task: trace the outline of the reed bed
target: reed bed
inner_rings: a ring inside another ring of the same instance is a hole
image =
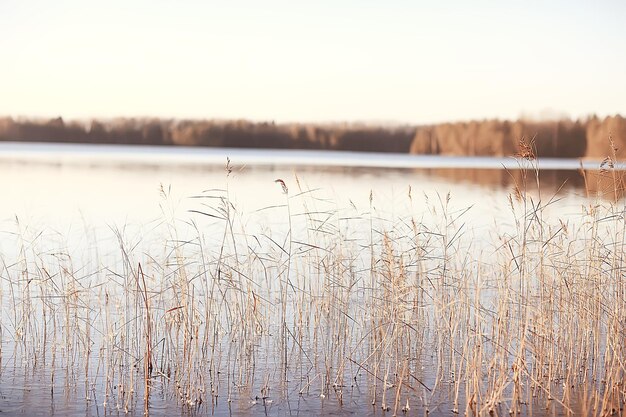
[[[377,209],[377,196],[371,193],[367,205],[340,207],[321,190],[310,188],[297,177],[276,181],[276,204],[250,214],[240,210],[229,190],[230,166],[223,187],[200,192],[190,200],[193,208],[180,214],[170,201],[168,188],[161,188],[163,219],[146,226],[160,238],[148,238],[138,227],[113,228],[103,236],[85,227],[85,240],[72,247],[60,233],[32,230],[17,222],[10,237],[14,251],[1,256],[0,385],[37,382],[49,392],[51,404],[68,397],[105,413],[159,414],[163,407],[214,414],[363,411],[383,415],[555,415],[600,416],[623,415],[626,398],[626,312],[625,207],[620,203],[590,198],[576,218],[558,219],[552,213],[559,199],[533,190],[536,171],[528,170],[509,199],[509,219],[488,233],[471,229],[472,208],[456,206],[451,195],[424,196],[408,188],[400,206],[389,212]]]

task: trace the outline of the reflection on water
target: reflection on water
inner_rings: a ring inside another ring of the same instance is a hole
[[[9,415],[259,415],[311,414],[422,415],[497,415],[521,413],[527,415],[606,415],[623,409],[625,308],[624,205],[585,196],[593,183],[613,182],[613,172],[539,171],[541,191],[535,190],[535,170],[397,169],[243,166],[234,159],[230,165],[181,167],[169,165],[114,167],[101,164],[53,164],[4,162],[0,167],[3,204],[0,208],[0,311],[0,411]],[[275,182],[276,178],[285,181],[287,193]]]
[[[442,178],[454,183],[463,182],[494,189],[514,190],[516,188],[539,189],[548,194],[562,194],[573,193],[589,197],[599,197],[615,201],[623,199],[626,181],[626,172],[611,170],[537,170],[525,170],[463,169],[442,168],[426,170],[431,176]]]
[[[434,169],[429,171],[432,175],[440,177],[452,182],[464,182],[479,185],[484,187],[500,189],[511,190],[516,186],[521,187],[526,184],[528,188],[536,189],[536,172],[531,171],[482,169]],[[560,189],[564,189],[568,191],[574,191],[581,190],[584,185],[583,178],[579,171],[563,170],[540,170],[538,173],[540,187],[548,193],[555,192]]]

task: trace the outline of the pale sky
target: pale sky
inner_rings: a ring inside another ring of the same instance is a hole
[[[138,1],[48,1],[0,0],[0,115],[75,118],[110,117],[241,118],[282,122],[376,121],[418,123],[489,118],[516,118],[523,114],[539,115],[551,112],[571,116],[626,114],[626,1],[447,1],[219,1],[142,0]]]

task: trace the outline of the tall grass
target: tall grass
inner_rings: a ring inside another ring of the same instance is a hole
[[[254,410],[270,412],[295,407],[311,410],[375,410],[397,415],[409,413],[484,415],[556,413],[566,415],[608,416],[623,413],[626,396],[626,289],[624,249],[626,231],[624,204],[589,198],[578,219],[555,219],[552,211],[560,201],[537,190],[538,172],[530,157],[524,174],[509,200],[508,224],[500,224],[489,233],[471,228],[472,208],[457,206],[450,195],[417,196],[410,188],[392,213],[377,209],[379,195],[371,193],[368,205],[342,207],[297,178],[278,180],[275,205],[253,213],[242,213],[230,191],[230,165],[224,188],[206,190],[194,197],[194,209],[178,213],[163,187],[163,220],[151,226],[162,238],[148,241],[130,227],[111,230],[117,249],[101,237],[82,253],[72,253],[59,234],[39,233],[15,223],[15,254],[1,256],[1,384],[8,384],[12,374],[44,375],[51,390],[108,410],[149,414],[155,402],[175,404],[176,408],[216,412]]]

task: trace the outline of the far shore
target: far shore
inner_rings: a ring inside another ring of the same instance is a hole
[[[66,121],[61,118],[47,119],[0,118],[0,141],[83,143],[218,147],[272,149],[310,149],[367,152],[384,152],[456,156],[531,156],[558,158],[600,158],[621,159],[626,143],[626,119],[617,115],[604,118],[591,117],[584,120],[566,120],[544,121],[518,120],[514,121],[486,120],[417,126],[408,125],[394,126],[354,123],[316,124],[278,124],[271,122],[252,122],[244,120],[186,120],[137,118],[122,118],[107,120],[93,120],[88,122]]]

